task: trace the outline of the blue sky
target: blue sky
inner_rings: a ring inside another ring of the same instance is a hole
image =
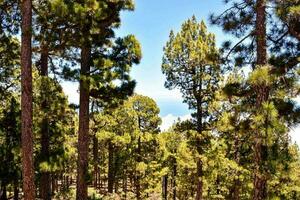
[[[178,31],[185,20],[195,15],[198,20],[204,20],[208,26],[208,30],[216,35],[217,44],[220,45],[225,39],[231,36],[225,34],[217,27],[209,25],[208,18],[211,13],[221,13],[224,9],[224,5],[222,0],[135,0],[136,9],[132,12],[123,12],[121,27],[116,31],[116,35],[120,37],[130,34],[134,34],[140,42],[142,47],[143,57],[141,64],[133,67],[132,76],[137,82],[136,93],[152,97],[157,103],[160,108],[163,121],[162,129],[169,127],[179,117],[185,119],[189,117],[190,112],[185,104],[182,103],[182,99],[179,91],[175,90],[170,91],[164,87],[165,78],[161,71],[161,65],[163,53],[163,47],[167,41],[171,30]],[[77,85],[73,83],[64,83],[65,90],[69,97],[71,102],[78,102]],[[293,134],[294,139],[300,142],[300,137],[297,138],[296,129]]]
[[[179,116],[186,116],[190,113],[186,105],[182,103],[182,99],[179,91],[174,90],[170,91],[164,87],[165,78],[161,71],[161,64],[163,53],[163,47],[167,41],[170,31],[173,30],[178,31],[180,28],[183,22],[194,15],[196,16],[198,20],[203,20],[207,21],[209,14],[213,12],[221,12],[223,8],[222,1],[218,0],[213,1],[195,0],[135,0],[136,8],[134,12],[122,12],[122,26],[117,31],[117,36],[124,36],[128,34],[134,34],[140,42],[142,46],[143,58],[141,64],[133,68],[132,74],[133,78],[137,80],[137,84],[136,93],[137,93],[149,96],[155,99],[160,108],[162,117],[168,116],[172,120],[176,119]],[[218,45],[222,39],[222,33],[218,28],[214,27],[208,30],[217,34]]]

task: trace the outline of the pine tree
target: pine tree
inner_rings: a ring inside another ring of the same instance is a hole
[[[32,124],[33,126],[32,117],[32,57],[31,41],[32,35],[31,29],[32,25],[32,1],[30,0],[23,1],[21,6],[22,20],[22,26],[21,59],[21,75],[22,91],[21,104],[22,118],[21,116],[22,124],[22,166],[23,184],[24,200],[34,200],[35,198],[34,168],[33,161],[33,141]]]
[[[170,89],[179,88],[184,99],[184,102],[188,104],[190,109],[196,110],[195,114],[196,118],[198,136],[196,138],[195,144],[199,155],[203,154],[204,146],[208,142],[204,134],[209,128],[208,124],[208,120],[210,117],[208,110],[214,97],[214,91],[217,89],[220,71],[218,51],[215,45],[215,38],[213,34],[207,33],[207,29],[203,21],[200,23],[197,22],[195,16],[184,23],[180,32],[176,35],[172,32],[171,32],[169,41],[164,48],[164,55],[162,67],[162,71],[166,75],[167,79],[165,86]],[[197,164],[197,176],[198,180],[197,185],[197,191],[196,200],[203,199],[203,164],[201,159],[199,157]]]
[[[285,76],[286,71],[292,71],[297,64],[297,44],[291,40],[285,27],[279,22],[273,19],[270,14],[275,12],[269,5],[272,5],[272,1],[258,0],[254,1],[228,1],[225,3],[232,2],[232,6],[227,9],[220,15],[211,17],[212,23],[222,26],[224,31],[231,33],[237,37],[239,40],[232,48],[229,42],[225,43],[225,47],[228,51],[226,58],[227,59],[233,56],[236,64],[245,67],[250,65],[255,73],[262,73],[268,71],[265,76],[270,76],[276,73]],[[267,154],[263,153],[269,148],[266,143],[266,137],[259,126],[254,126],[253,131],[255,135],[253,147],[254,155],[254,176],[253,185],[254,183],[253,199],[263,199],[267,198],[268,167],[266,167]],[[270,101],[270,97],[273,85],[266,85],[265,82],[259,82],[262,84],[251,84],[249,94],[255,94],[248,99],[256,102],[251,105],[256,108],[253,115],[261,115],[260,111],[264,109],[264,105]],[[283,53],[280,49],[284,45],[289,45],[289,50]],[[273,64],[272,70],[265,66],[269,62]],[[272,124],[266,119],[265,127],[268,127]],[[269,60],[268,54],[272,55],[273,59]],[[287,55],[291,56],[288,59]],[[290,52],[296,52],[295,54]]]
[[[21,177],[21,172],[20,159],[21,161],[20,152],[21,135],[20,120],[20,105],[16,100],[14,95],[10,95],[10,97],[5,100],[6,107],[1,111],[0,126],[0,136],[1,140],[0,157],[1,162],[6,164],[0,166],[0,176],[1,192],[0,199],[7,200],[6,191],[7,187],[10,185],[14,187],[14,199],[18,199],[19,191],[18,184]]]

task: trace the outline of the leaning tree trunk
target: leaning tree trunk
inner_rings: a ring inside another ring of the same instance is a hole
[[[33,110],[32,101],[32,52],[31,45],[32,35],[31,31],[32,23],[32,0],[23,0],[21,7],[22,17],[22,21],[21,52],[21,86],[22,90],[21,101],[21,113],[22,129],[21,127],[22,135],[22,164],[23,186],[24,200],[34,200],[35,198],[34,168],[33,155],[33,138],[32,127],[33,123],[32,114]]]
[[[81,73],[80,80],[80,97],[79,120],[78,144],[78,152],[77,175],[77,185],[76,200],[87,200],[87,192],[88,184],[87,186],[88,166],[89,130],[89,86],[90,84],[88,79],[90,68],[91,49],[89,45],[85,44],[81,52],[81,70],[80,75]]]
[[[44,113],[44,117],[42,121],[41,128],[41,156],[43,160],[44,161],[48,161],[50,155],[49,152],[50,137],[49,128],[49,122],[47,112],[49,106],[48,103],[48,96],[49,91],[47,91],[47,87],[48,81],[47,83],[48,73],[48,49],[46,44],[42,44],[42,51],[40,61],[41,70],[42,82],[42,93],[43,101],[42,99],[41,109],[42,109]],[[51,198],[51,181],[50,172],[46,171],[46,172],[41,171],[40,187],[41,193],[41,198],[44,200],[50,200]]]
[[[268,198],[266,193],[267,189],[267,180],[266,173],[263,167],[263,157],[262,152],[263,138],[262,133],[257,127],[255,131],[254,150],[254,162],[255,166],[254,173],[254,185],[253,200],[262,200]],[[257,54],[257,65],[259,66],[267,64],[266,29],[266,0],[257,0],[256,11],[256,32]],[[256,103],[257,110],[261,109],[262,103],[267,100],[268,96],[267,97],[268,92],[266,87],[262,85],[255,88],[257,96]]]

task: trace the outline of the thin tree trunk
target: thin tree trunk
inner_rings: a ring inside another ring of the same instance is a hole
[[[177,166],[176,159],[174,159],[175,161],[173,167],[173,200],[176,200],[176,184],[177,170]]]
[[[141,198],[141,190],[140,179],[141,177],[138,171],[137,173],[135,182],[136,192],[136,196],[137,200],[140,200]],[[137,155],[137,163],[140,163],[142,161],[141,144],[141,136],[138,137]],[[142,118],[138,117],[138,127],[140,131],[140,133],[142,133],[141,128],[141,119]]]
[[[164,177],[163,175],[162,182],[162,196],[163,200],[167,200],[168,194],[168,177],[166,174]]]
[[[19,198],[19,183],[17,177],[14,181],[13,188],[14,186],[14,195],[13,199],[16,200],[20,199]]]
[[[241,184],[239,179],[235,179],[237,180],[234,180],[234,185],[232,186],[231,193],[231,198],[229,199],[236,200],[240,200],[240,186]],[[238,164],[240,164],[240,160],[239,147],[239,136],[237,131],[236,133],[234,143],[234,152],[235,150],[234,156],[235,162]],[[237,174],[238,176],[240,175],[238,174]]]
[[[108,146],[109,159],[108,162],[108,193],[113,193],[114,179],[114,150],[113,145],[111,141],[109,141]]]
[[[138,171],[137,173],[135,182],[136,188],[136,196],[137,200],[140,200],[141,198],[141,192],[140,179],[140,175]],[[137,161],[139,164],[142,160],[141,149],[141,137],[139,136],[138,140],[137,155],[138,153]],[[140,125],[140,122],[139,123]]]
[[[266,199],[267,194],[266,193],[267,180],[266,173],[262,166],[263,166],[262,149],[263,142],[263,138],[260,130],[255,130],[254,151],[254,160],[255,166],[254,173],[254,185],[253,200],[261,200]],[[266,0],[257,0],[256,11],[256,32],[257,54],[257,65],[265,65],[267,62],[266,38]],[[264,101],[268,98],[266,94],[267,94],[265,86],[261,86],[256,88],[257,100],[256,99],[257,109],[259,109]]]
[[[87,182],[88,170],[88,161],[89,139],[89,86],[90,84],[88,78],[90,67],[91,49],[87,44],[82,48],[81,55],[81,62],[80,97],[79,120],[78,146],[78,155],[77,178],[77,183],[76,200],[87,200],[87,190],[88,186]]]
[[[42,120],[41,131],[41,156],[44,162],[49,160],[49,146],[50,142],[49,123],[47,112],[48,108],[48,94],[47,87],[48,81],[47,83],[48,73],[48,52],[47,45],[43,44],[42,45],[42,51],[40,60],[42,81],[42,88],[43,100],[41,106],[42,111],[43,109],[44,115],[44,119]],[[51,200],[51,185],[50,172],[43,172],[42,170],[41,175],[40,186],[41,194],[41,198],[44,200]]]
[[[22,90],[21,101],[21,105],[22,137],[22,166],[23,184],[24,200],[34,200],[35,198],[34,168],[33,155],[33,141],[32,124],[33,126],[32,117],[32,67],[32,52],[31,45],[32,35],[31,31],[32,23],[32,0],[23,0],[21,5],[22,19],[21,54],[21,84]]]
[[[2,195],[0,196],[0,200],[8,200],[7,195],[6,185],[3,185],[2,188]]]
[[[98,163],[98,159],[99,161],[98,154],[98,140],[96,136],[94,134],[93,139],[93,151],[94,167],[94,188],[97,189],[98,183],[98,170],[99,172]]]
[[[197,162],[197,187],[196,200],[203,200],[203,164],[201,159],[199,158]],[[197,131],[199,135],[202,135],[202,101],[199,99],[197,99]],[[202,149],[200,140],[201,139],[197,138],[197,150],[200,155],[202,153]]]

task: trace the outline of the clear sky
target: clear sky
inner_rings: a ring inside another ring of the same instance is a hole
[[[189,117],[190,112],[185,104],[182,103],[182,99],[179,91],[170,91],[164,87],[165,78],[161,71],[161,67],[163,52],[163,47],[167,41],[171,30],[178,31],[185,20],[195,15],[198,20],[204,20],[208,26],[208,30],[216,35],[217,44],[220,45],[225,38],[231,37],[225,34],[217,27],[209,25],[208,18],[211,13],[219,13],[224,11],[224,5],[222,0],[135,0],[136,7],[134,12],[122,12],[122,25],[116,32],[118,36],[124,36],[130,34],[134,34],[140,42],[142,47],[143,57],[140,65],[133,67],[132,76],[137,82],[136,93],[148,96],[154,99],[160,108],[163,121],[162,129],[169,127],[179,117],[186,119]],[[74,94],[78,86],[73,83],[64,83],[65,92],[69,95],[71,102],[78,102],[78,94]],[[293,136],[300,145],[300,137],[296,137],[298,130],[295,130]]]

